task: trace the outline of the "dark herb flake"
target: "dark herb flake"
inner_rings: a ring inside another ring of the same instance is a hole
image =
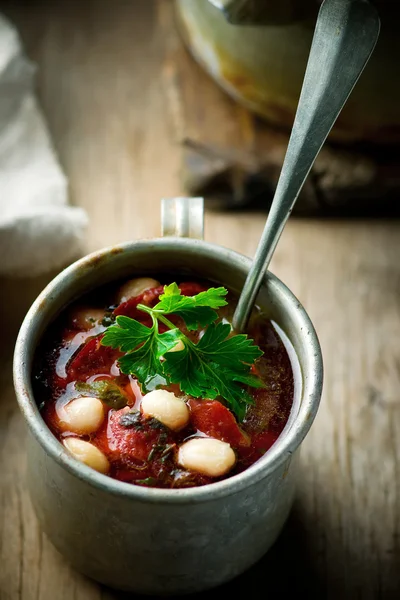
[[[146,420],[146,424],[152,429],[165,431],[167,429],[165,425],[155,418],[149,418]]]
[[[101,322],[104,327],[108,327],[114,324],[116,319],[116,315],[111,312],[106,312],[106,313]]]
[[[142,419],[141,412],[134,410],[122,415],[119,421],[120,425],[128,428],[131,427],[137,429],[143,429]]]
[[[107,379],[103,380],[98,380],[90,383],[84,382],[75,382],[75,389],[80,393],[85,394],[89,394],[98,398],[104,402],[108,406],[117,410],[126,406],[128,401],[127,396],[122,392],[120,387],[113,381]]]
[[[158,485],[158,481],[156,478],[152,477],[147,477],[147,478],[140,480],[135,480],[135,484],[147,486],[151,487],[155,487]]]
[[[160,447],[156,445],[154,446],[153,446],[149,453],[147,460],[149,461],[153,460],[153,459],[155,455],[160,449]]]

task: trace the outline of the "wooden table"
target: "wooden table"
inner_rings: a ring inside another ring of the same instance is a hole
[[[399,222],[292,220],[286,228],[270,269],[286,282],[307,308],[320,336],[326,368],[324,392],[320,411],[303,447],[297,499],[289,523],[273,550],[253,569],[225,588],[235,599],[239,593],[252,598],[279,597],[304,592],[306,598],[362,599],[400,597],[400,226]],[[181,151],[173,136],[173,105],[164,79],[169,68],[166,44],[172,25],[168,0],[88,0],[84,2],[20,2],[0,3],[17,24],[31,57],[38,63],[38,91],[61,162],[69,178],[72,203],[85,207],[90,217],[85,251],[129,239],[159,235],[159,198],[183,193],[180,176]],[[0,600],[108,600],[128,597],[101,587],[73,571],[40,532],[26,492],[25,475],[24,426],[12,391],[11,358],[16,332],[26,309],[51,275],[30,281],[1,280],[1,321],[0,506]],[[206,222],[206,239],[253,256],[266,214],[208,212]]]

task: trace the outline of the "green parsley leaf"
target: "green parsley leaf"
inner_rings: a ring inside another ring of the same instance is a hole
[[[160,358],[172,349],[183,335],[178,328],[159,334],[156,325],[150,330],[147,340],[136,350],[127,353],[118,360],[120,368],[123,373],[135,375],[140,382],[145,386],[157,375],[163,376],[164,372]],[[112,335],[117,336],[116,330]],[[125,345],[126,341],[124,338],[123,342]]]
[[[157,335],[157,358],[159,359],[163,356],[168,352],[173,349],[179,340],[184,340],[185,337],[179,329],[175,328],[176,329],[169,330],[164,333]]]
[[[230,324],[214,323],[218,316],[216,309],[226,305],[225,297],[228,291],[224,288],[211,288],[192,297],[183,296],[176,283],[165,287],[157,305],[152,308],[139,304],[137,308],[151,315],[154,324],[150,329],[137,321],[124,316],[118,316],[115,325],[108,328],[101,342],[104,345],[119,349],[125,353],[119,360],[119,367],[123,373],[135,375],[146,391],[152,385],[178,383],[182,391],[192,396],[212,399],[222,397],[241,421],[244,417],[247,405],[253,403],[253,399],[244,386],[255,387],[263,387],[263,382],[250,372],[251,365],[262,355],[261,350],[245,334],[233,335]],[[184,321],[188,330],[208,326],[198,343],[194,343],[178,328],[165,317],[169,314],[179,315]],[[158,321],[170,328],[164,333],[158,333]],[[183,342],[183,350],[171,352],[179,340]]]
[[[170,313],[181,306],[204,306],[216,309],[226,305],[227,303],[224,298],[227,294],[227,290],[223,287],[215,288],[210,288],[194,296],[186,296],[181,294],[181,292],[175,282],[167,286],[164,287],[164,293],[159,298],[159,302],[154,308],[154,310],[162,310],[166,313]]]
[[[231,332],[231,325],[220,323],[216,325],[213,324],[209,326],[197,345],[197,349],[210,360],[213,360],[213,356],[218,356],[218,364],[239,371],[248,371],[248,365],[254,364],[254,361],[262,355],[261,351],[247,335],[243,334],[239,334],[228,337]]]
[[[227,303],[224,297],[227,293],[226,289],[222,287],[218,288],[211,288],[192,297],[182,295],[176,283],[164,287],[164,292],[160,297],[159,303],[152,309],[153,313],[168,314],[174,314],[181,317],[184,321],[188,330],[196,330],[199,326],[203,327],[215,321],[217,317],[216,309],[226,305]]]
[[[194,297],[196,301],[196,306],[208,306],[214,309],[217,309],[228,304],[224,298],[227,294],[227,290],[223,286],[218,288],[210,288],[207,290],[198,294]]]
[[[255,388],[259,388],[266,387],[262,380],[255,375],[248,373],[244,373],[230,372],[227,370],[224,371],[231,376],[233,380]]]
[[[163,375],[163,366],[158,357],[157,358],[158,351],[157,336],[153,331],[143,345],[136,350],[132,352],[127,353],[118,360],[120,368],[123,373],[135,375],[140,382],[146,387],[147,382],[156,375]]]
[[[112,326],[107,329],[102,339],[102,345],[118,348],[123,352],[128,352],[141,343],[147,340],[151,334],[154,328],[150,328],[131,318],[124,316],[117,316],[116,321],[118,326]]]
[[[162,334],[158,333],[158,323],[153,317],[153,326],[150,328],[131,318],[124,316],[117,316],[116,324],[107,329],[101,341],[102,345],[118,348],[126,354],[118,360],[120,368],[123,373],[135,375],[141,384],[146,387],[155,376],[163,376],[163,371],[159,358],[173,348],[182,336],[179,329],[170,330]]]
[[[259,348],[244,334],[236,335],[227,338],[230,332],[230,325],[220,323],[216,325],[210,325],[197,345],[189,341],[181,352],[169,353],[165,356],[164,372],[169,380],[173,383],[179,383],[182,391],[192,396],[214,399],[219,396],[223,397],[240,420],[244,418],[247,404],[253,403],[252,398],[240,384],[241,383],[254,387],[263,387],[263,382],[249,373],[249,365],[262,354]]]
[[[188,307],[177,310],[174,314],[180,316],[184,321],[188,330],[191,331],[197,330],[200,327],[204,327],[217,319],[217,315],[213,309],[206,307]]]

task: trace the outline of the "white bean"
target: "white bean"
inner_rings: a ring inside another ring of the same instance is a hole
[[[174,347],[170,350],[167,352],[174,352],[181,351],[185,349],[185,346],[182,340],[178,340]]]
[[[109,471],[110,466],[107,457],[95,446],[89,442],[73,437],[69,437],[64,439],[63,443],[65,447],[76,459],[99,472],[105,474]]]
[[[171,429],[177,431],[183,428],[189,422],[189,410],[184,400],[174,395],[174,393],[159,389],[148,393],[143,398],[141,404],[142,413],[146,416],[153,417]]]
[[[184,443],[179,449],[178,454],[178,461],[180,465],[186,469],[200,473],[207,476],[218,477],[224,475],[234,466],[236,459],[234,452],[229,444],[213,438],[200,437],[198,438],[193,438]]]
[[[135,278],[124,283],[118,290],[116,299],[118,303],[124,302],[133,297],[137,296],[150,288],[159,287],[161,282],[151,278]]]
[[[104,410],[102,402],[98,398],[92,397],[81,397],[71,401],[58,412],[61,427],[66,430],[79,434],[87,434],[92,433],[98,430],[104,419]]]
[[[98,322],[102,320],[105,314],[104,310],[97,308],[84,307],[80,307],[73,310],[70,315],[70,319],[73,325],[78,329],[86,331],[90,329],[95,326]]]

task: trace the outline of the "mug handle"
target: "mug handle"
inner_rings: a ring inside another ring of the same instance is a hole
[[[175,197],[173,198],[163,198],[161,202],[161,222],[162,236],[185,237],[199,239],[203,239],[204,235],[204,197]]]

